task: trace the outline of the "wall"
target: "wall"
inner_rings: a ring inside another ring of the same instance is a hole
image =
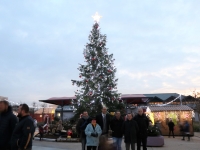
[[[195,116],[194,120],[197,121],[199,121],[198,113],[196,112],[195,111]]]
[[[45,115],[39,114],[30,114],[31,116],[37,120],[37,122],[44,122],[45,121],[44,117],[41,117],[47,115],[48,115],[50,119],[50,121],[53,121],[54,119],[54,114],[53,114],[47,113],[49,114],[43,114]]]
[[[63,111],[63,121],[64,121],[68,120],[74,116],[74,112],[72,111]],[[61,117],[61,112],[59,111],[55,111],[55,116],[60,117]]]

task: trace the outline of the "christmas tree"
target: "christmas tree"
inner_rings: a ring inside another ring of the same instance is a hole
[[[79,117],[82,112],[86,110],[89,112],[89,115],[95,115],[101,112],[102,106],[107,106],[109,113],[114,111],[119,110],[123,111],[124,105],[117,90],[117,83],[118,79],[115,78],[115,74],[117,70],[114,64],[113,54],[108,55],[108,50],[106,47],[106,35],[102,35],[100,32],[99,23],[100,15],[99,17],[97,12],[96,15],[92,17],[97,19],[94,21],[93,27],[89,36],[89,43],[86,44],[83,54],[84,54],[86,64],[82,64],[77,68],[80,72],[79,76],[80,80],[71,80],[73,85],[75,84],[79,89],[75,92],[76,100],[73,101],[73,105],[75,106],[75,117]]]

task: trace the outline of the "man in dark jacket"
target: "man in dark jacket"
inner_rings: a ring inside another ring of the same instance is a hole
[[[171,119],[170,120],[168,124],[169,130],[169,138],[171,134],[172,133],[174,139],[174,126],[175,126]]]
[[[116,111],[115,113],[115,117],[111,120],[110,125],[111,131],[112,129],[112,134],[113,140],[115,144],[115,147],[118,149],[116,150],[120,150],[122,149],[121,146],[123,133],[122,132],[122,128],[124,120],[121,118],[121,114],[120,111]]]
[[[18,121],[16,116],[13,114],[11,106],[10,107],[8,101],[4,100],[1,100],[0,103],[0,150],[10,150],[10,146],[11,138],[13,131]]]
[[[96,120],[97,124],[99,124],[102,130],[102,135],[100,136],[100,140],[99,144],[98,149],[101,149],[101,145],[105,144],[105,143],[107,140],[108,136],[108,132],[110,125],[110,116],[107,112],[107,109],[104,105],[102,108],[102,113],[96,116]]]
[[[134,118],[134,119],[137,123],[139,128],[139,132],[137,136],[137,150],[140,150],[141,144],[142,142],[143,150],[147,150],[147,143],[148,129],[150,120],[149,119],[143,112],[143,109],[142,108],[138,108],[138,113]]]
[[[11,140],[11,149],[14,150],[31,150],[32,148],[32,140],[34,129],[33,119],[29,116],[29,108],[27,104],[21,104],[18,109],[18,116],[20,121],[19,122],[16,126],[13,132]]]
[[[110,116],[107,112],[107,108],[104,106],[102,109],[102,113],[96,116],[96,120],[97,122],[100,126],[102,130],[102,135],[107,135],[108,133],[108,132],[110,125]]]
[[[185,121],[183,127],[183,133],[184,131],[183,135],[183,139],[181,140],[185,140],[185,136],[189,137],[188,138],[188,141],[190,141],[190,126],[188,122],[189,121]]]
[[[127,119],[124,123],[122,129],[122,131],[124,135],[124,140],[126,148],[126,150],[130,150],[130,146],[131,146],[131,150],[135,150],[135,144],[137,140],[137,134],[139,130],[138,126],[135,120],[133,120],[133,115],[130,113],[127,114]]]
[[[85,110],[82,114],[82,116],[79,120],[76,126],[76,130],[78,134],[80,137],[80,138],[82,145],[82,150],[85,150],[86,140],[85,130],[86,126],[90,123],[91,120],[89,116],[88,117],[88,112],[86,111]]]

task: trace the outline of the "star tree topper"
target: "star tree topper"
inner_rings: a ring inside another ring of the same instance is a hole
[[[100,17],[101,18],[103,17],[99,15],[97,11],[94,16],[91,17],[95,20],[94,21],[98,23],[100,21]]]

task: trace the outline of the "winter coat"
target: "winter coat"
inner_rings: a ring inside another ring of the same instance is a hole
[[[25,149],[32,148],[32,139],[34,131],[34,126],[32,116],[31,118],[28,114],[27,116],[22,117],[19,122],[16,126],[13,132],[11,140],[11,144],[12,150]]]
[[[91,121],[91,119],[89,116],[87,119],[83,117],[79,119],[77,125],[76,126],[76,130],[81,139],[84,138],[86,138],[85,131],[85,130],[87,126]]]
[[[86,146],[98,146],[99,144],[99,138],[102,133],[101,127],[97,124],[96,125],[94,128],[91,123],[89,124],[88,124],[85,130],[86,138]],[[98,137],[95,137],[91,136],[91,133],[97,133],[98,135]]]
[[[138,113],[134,118],[134,119],[137,123],[139,128],[139,131],[138,136],[141,137],[146,138],[148,136],[148,132],[149,122],[150,122],[149,118],[147,118],[145,114],[139,115]]]
[[[123,134],[122,132],[122,128],[124,121],[122,118],[117,119],[115,116],[111,121],[110,123],[110,127],[112,131],[112,135],[113,137],[122,138]]]
[[[44,133],[44,130],[42,126],[40,126],[39,129],[39,133],[42,134]]]
[[[137,139],[137,134],[139,130],[138,124],[137,124],[135,120],[131,119],[133,120],[127,120],[123,123],[122,130],[122,131],[124,135],[124,142],[127,143],[136,143]]]
[[[2,149],[10,146],[11,138],[13,131],[18,121],[17,117],[13,114],[11,106],[8,106],[8,110],[6,112],[2,112],[0,115],[0,149]]]
[[[189,129],[189,123],[187,121],[184,125],[184,132],[186,133],[190,132]]]
[[[174,130],[174,126],[175,126],[173,122],[171,120],[168,124],[169,130],[172,131]]]
[[[96,116],[96,120],[97,124],[99,124],[103,132],[103,118],[102,114],[100,114]],[[101,134],[108,134],[108,132],[110,125],[110,118],[111,118],[109,114],[106,114],[106,132]]]
[[[179,125],[180,132],[184,132],[184,128],[182,124]]]

